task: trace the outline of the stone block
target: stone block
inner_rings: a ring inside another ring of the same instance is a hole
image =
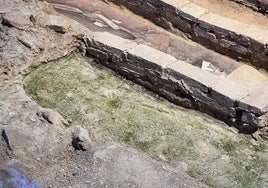
[[[213,98],[218,101],[218,103],[224,106],[229,107],[235,107],[237,106],[237,102],[241,100],[246,96],[247,96],[248,92],[246,88],[235,82],[227,79],[226,78],[222,78],[215,82],[213,83],[212,88],[211,94],[212,98]]]
[[[186,5],[190,4],[190,1],[188,0],[182,0],[178,1],[170,0],[161,0],[165,3],[168,4],[177,8],[180,8],[185,6]]]
[[[22,14],[18,12],[10,12],[12,13],[8,13],[4,15],[2,19],[3,19],[2,23],[22,30],[26,30],[33,26],[33,24],[30,20],[30,18],[26,16],[22,16]]]
[[[200,18],[202,15],[210,13],[209,12],[208,10],[201,7],[192,3],[188,3],[190,4],[185,4],[185,5],[180,7],[180,10],[196,18]]]
[[[250,90],[248,95],[244,98],[241,101],[239,108],[243,110],[252,112],[258,115],[259,116],[262,114],[267,112],[268,104],[268,78]]]
[[[227,78],[239,84],[244,86],[249,89],[257,85],[263,81],[268,78],[268,77],[261,73],[259,71],[252,67],[248,65],[244,65],[242,66],[241,66],[228,75]]]
[[[169,64],[177,60],[172,56],[160,51],[145,45],[143,45],[141,44],[127,50],[127,58],[131,61],[133,61],[137,63],[137,65],[150,69],[160,69],[160,70],[164,68]]]
[[[197,67],[182,61],[176,61],[170,64],[166,67],[169,71],[174,72],[171,74],[175,75],[177,74],[184,75],[184,77],[186,77],[196,81],[197,82],[198,82],[202,85],[206,86],[207,87],[211,87],[219,78],[219,77],[211,73],[204,71]]]
[[[248,36],[253,39],[259,42],[264,44],[268,44],[268,30],[266,30],[257,26],[253,25],[252,26],[248,26],[244,29],[243,30],[241,33],[243,35]]]
[[[199,19],[206,22],[221,28],[223,28],[227,30],[232,31],[236,33],[241,34],[243,30],[245,30],[248,26],[248,25],[236,20],[222,16],[217,14],[211,13],[206,13],[208,14],[203,14]]]
[[[118,50],[122,52],[126,50],[134,47],[138,45],[134,42],[120,37],[109,33],[107,32],[95,32],[93,35],[93,43],[97,43],[101,44],[110,48],[113,48]]]

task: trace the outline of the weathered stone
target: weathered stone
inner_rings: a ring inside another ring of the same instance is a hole
[[[15,150],[21,147],[24,147],[28,145],[32,142],[32,138],[29,136],[25,134],[21,131],[17,129],[13,128],[6,127],[1,130],[1,138],[3,142],[4,142],[7,149],[11,150]]]
[[[252,67],[247,65],[242,65],[244,66],[241,66],[235,70],[230,74],[226,77],[229,79],[239,84],[244,86],[249,89],[250,89],[255,86],[259,84],[266,79],[268,78],[263,74],[258,71]]]
[[[53,111],[49,109],[44,109],[42,110],[38,112],[37,111],[37,115],[47,121],[48,123],[56,125],[64,125],[68,126],[70,124],[57,112]]]
[[[2,19],[3,19],[3,24],[14,27],[20,29],[28,29],[33,26],[33,24],[30,20],[30,15],[29,17],[25,16],[22,16],[20,13],[16,12],[11,12],[13,13],[8,13],[4,15]]]
[[[214,82],[211,93],[212,97],[216,99],[218,102],[224,106],[229,107],[236,107],[236,102],[241,100],[243,98],[248,94],[248,92],[246,88],[232,81],[225,78],[221,78],[216,82]]]
[[[137,63],[137,65],[148,68],[153,70],[156,69],[160,69],[165,68],[168,64],[173,63],[177,59],[172,56],[165,53],[152,48],[151,47],[140,44],[126,51],[128,54],[128,59]]]
[[[76,127],[75,129],[74,127],[72,142],[73,147],[77,150],[87,151],[91,149],[93,144],[91,139],[90,138],[90,137],[87,130],[81,127]]]
[[[46,24],[48,27],[56,32],[64,34],[65,33],[69,30],[71,26],[71,22],[69,22],[66,20],[62,19],[62,16],[50,15],[47,20]]]
[[[115,35],[111,34],[107,32],[95,32],[93,35],[93,41],[97,43],[99,43],[111,48],[117,49],[123,52],[124,51],[133,47],[137,45],[136,43],[126,39],[124,39]]]
[[[247,96],[241,100],[241,104],[239,105],[239,109],[240,108],[247,111],[253,112],[253,113],[258,115],[259,117],[262,113],[266,113],[268,104],[267,105],[268,97],[268,79],[267,79],[262,82],[260,82],[257,86],[252,88]]]

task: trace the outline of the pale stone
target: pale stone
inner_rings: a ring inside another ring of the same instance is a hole
[[[181,61],[177,61],[170,64],[166,67],[169,69],[171,69],[191,79],[204,85],[205,86],[210,87],[219,79],[220,79],[219,77],[211,73],[204,71],[199,68],[185,62]]]
[[[201,7],[192,3],[191,4],[187,4],[181,7],[180,10],[181,10],[186,13],[194,17],[198,18],[205,14],[208,14],[209,12],[208,10]]]
[[[208,14],[203,14],[199,19],[206,22],[216,26],[220,28],[226,29],[234,32],[239,34],[248,27],[248,25],[236,20],[222,16],[217,14],[211,13],[206,13]]]
[[[164,2],[177,8],[180,8],[186,5],[192,3],[188,0],[182,0],[178,1],[170,0],[161,0]]]
[[[258,109],[266,111],[268,106],[268,79],[265,80],[255,87],[251,89],[247,97],[244,98],[241,102],[242,102]],[[242,106],[243,108],[243,105]]]
[[[145,45],[140,44],[140,45],[134,47],[126,51],[130,54],[137,57],[141,58],[158,65],[164,68],[169,64],[177,60],[172,56],[160,51]]]
[[[222,95],[223,95],[233,100],[234,101],[238,101],[245,97],[248,93],[248,90],[244,87],[237,83],[231,80],[229,80],[225,78],[222,78],[217,81],[217,83],[216,81],[212,87],[212,89],[216,91]]]
[[[119,50],[124,51],[131,48],[138,45],[134,42],[126,39],[121,38],[121,37],[111,34],[107,32],[95,32],[93,35],[93,40],[95,41],[103,44],[114,48]]]
[[[242,65],[244,66],[241,66],[235,70],[230,74],[227,77],[228,79],[233,81],[250,89],[251,88],[255,86],[261,82],[268,78],[268,77],[261,73],[259,71],[252,67],[247,65]]]

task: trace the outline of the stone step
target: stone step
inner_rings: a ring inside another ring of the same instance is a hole
[[[237,127],[241,131],[253,132],[263,127],[268,126],[267,115],[268,101],[267,99],[268,79],[262,80],[260,74],[250,88],[236,81],[235,71],[229,78],[222,78],[214,74],[204,71],[197,67],[182,61],[178,60],[172,56],[148,46],[131,41],[106,32],[95,32],[92,38],[85,39],[87,55],[96,58],[99,62],[124,76],[129,79],[134,81],[159,94],[171,101],[182,106],[199,110]],[[258,96],[258,100],[253,99]]]
[[[87,51],[89,55],[99,59],[101,63],[130,79],[162,95],[175,103],[189,108],[193,108],[207,113],[230,124],[233,124],[241,130],[253,131],[258,128],[258,123],[253,125],[247,125],[246,121],[253,122],[255,121],[262,122],[260,112],[265,114],[265,110],[256,111],[254,121],[248,117],[252,116],[248,109],[253,109],[248,103],[246,108],[243,106],[244,111],[239,108],[239,102],[248,95],[251,89],[267,78],[267,75],[261,73],[252,67],[238,63],[238,62],[203,47],[166,31],[150,22],[115,6],[108,6],[102,2],[94,3],[84,0],[77,4],[74,0],[62,1],[51,1],[49,2],[58,3],[53,5],[57,10],[61,10],[66,15],[76,20],[82,24],[95,31],[107,31],[121,37],[117,37],[107,33],[95,33],[92,41],[88,41]],[[99,14],[120,27],[121,29],[94,27],[94,22],[99,18]],[[129,35],[136,36],[127,40],[121,40],[128,37],[118,31],[127,31]],[[98,15],[92,14],[85,14],[85,12],[98,12]]]
[[[130,39],[139,44],[144,44],[169,54],[178,59],[201,68],[209,72],[225,77],[241,65],[242,64],[228,57],[206,48],[196,43],[167,31],[147,20],[126,10],[123,10],[117,6],[107,6],[107,4],[94,0],[89,1],[81,0],[78,2],[71,0],[48,0],[55,9],[69,17],[79,22],[93,31],[106,31],[124,38]],[[99,23],[105,24],[105,22],[100,22],[99,14],[101,15],[111,22],[117,25],[120,29],[114,29],[106,25],[102,28],[93,24],[99,21]],[[94,14],[87,14],[87,12],[98,12],[98,15]]]
[[[234,19],[229,18],[212,12],[207,9],[197,5],[188,0],[131,0],[127,1],[119,0],[108,0],[111,2],[126,7],[137,14],[141,15],[166,29],[176,33],[176,28],[184,32],[187,37],[209,48],[238,60],[241,60],[249,62],[258,67],[268,70],[268,29],[262,25],[254,25]],[[264,19],[263,22],[267,23],[268,19]]]
[[[250,89],[253,87],[254,87],[263,81],[268,78],[267,75],[264,74],[260,72],[254,68],[250,66],[246,65],[242,65],[244,66],[241,66],[235,70],[230,74],[226,77],[229,79],[233,81]]]

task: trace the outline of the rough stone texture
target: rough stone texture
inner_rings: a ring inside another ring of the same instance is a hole
[[[0,62],[0,75],[6,74],[11,75],[17,75],[29,71],[31,67],[37,66],[40,62],[46,62],[66,55],[79,46],[79,38],[87,34],[90,38],[90,31],[76,22],[67,19],[49,7],[47,3],[36,1],[36,7],[32,6],[31,2],[25,2],[21,5],[20,0],[16,0],[16,5],[21,6],[18,10],[11,6],[13,2],[4,1],[4,3],[1,7],[7,6],[5,10],[0,10],[1,17],[3,17],[1,24],[0,41],[1,51]],[[67,30],[69,34],[64,34]]]
[[[76,127],[74,131],[73,132],[73,139],[72,143],[73,147],[77,150],[88,151],[91,149],[93,144],[88,132],[86,129],[80,127]]]
[[[183,1],[157,0],[136,1],[132,0],[128,1],[116,0],[109,0],[112,2],[126,7],[132,11],[140,15],[169,30],[176,33],[176,29],[183,31],[187,37],[203,45],[216,51],[229,56],[235,59],[247,61],[257,66],[268,70],[268,59],[267,52],[268,54],[267,43],[268,43],[267,36],[267,31],[255,26],[249,26],[240,22],[209,12],[205,9],[191,3],[187,0]]]
[[[268,12],[268,1],[266,0],[232,0],[240,4],[242,4],[253,9],[253,10],[258,11],[262,13],[267,14]]]

